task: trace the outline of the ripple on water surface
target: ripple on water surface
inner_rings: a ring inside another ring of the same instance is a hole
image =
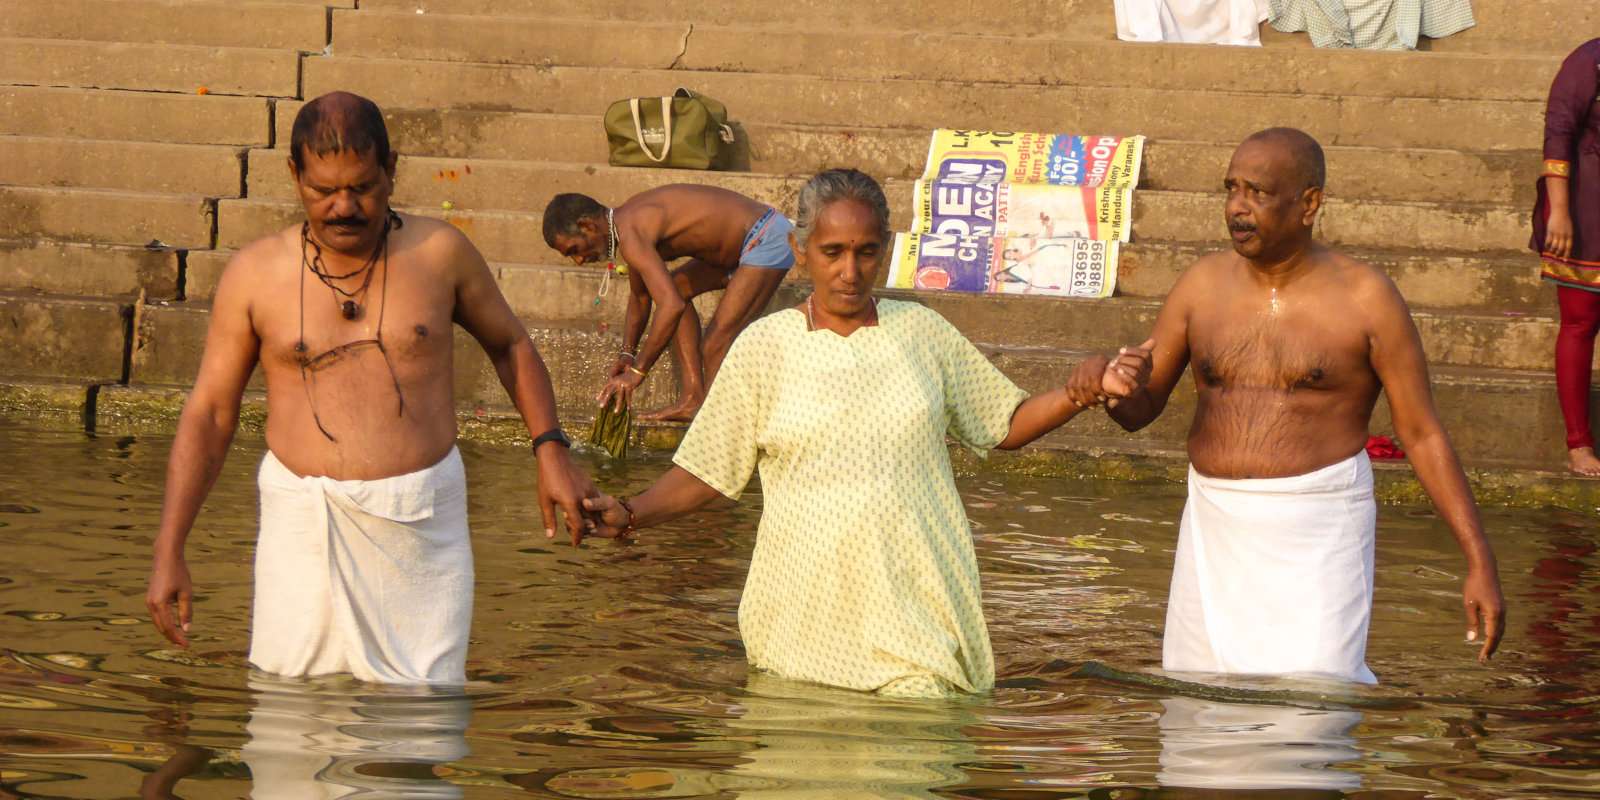
[[[1489,511],[1512,613],[1507,646],[1491,667],[1479,667],[1461,638],[1460,561],[1447,528],[1425,509],[1383,508],[1369,661],[1384,683],[1374,690],[1277,682],[1183,689],[1158,676],[1160,633],[1182,487],[972,475],[958,481],[972,519],[1001,684],[990,696],[969,702],[894,701],[781,681],[746,670],[735,617],[759,511],[759,492],[732,510],[701,514],[627,544],[599,543],[577,550],[541,537],[527,450],[466,446],[478,579],[469,686],[456,692],[379,687],[344,680],[286,681],[250,673],[246,664],[259,441],[238,443],[188,546],[198,592],[191,650],[166,646],[144,619],[142,604],[169,440],[0,427],[0,533],[7,546],[0,610],[0,797],[348,797],[755,798],[834,797],[1556,797],[1600,793],[1600,559],[1596,518],[1563,512]],[[659,458],[622,466],[587,460],[603,487],[639,490],[667,464]]]

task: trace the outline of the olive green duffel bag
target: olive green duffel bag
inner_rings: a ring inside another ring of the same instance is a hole
[[[712,169],[720,164],[723,151],[734,142],[733,130],[726,124],[727,114],[725,106],[718,101],[680,87],[673,96],[667,97],[634,98],[615,102],[605,111],[604,122],[610,149],[609,163],[614,166],[662,167],[692,169]]]

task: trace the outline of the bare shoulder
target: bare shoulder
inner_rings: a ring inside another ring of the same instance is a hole
[[[1397,286],[1385,271],[1369,263],[1333,250],[1326,250],[1322,255],[1329,270],[1328,278],[1334,285],[1343,289],[1356,306],[1378,315],[1390,315],[1396,313],[1408,313],[1405,302]]]
[[[1220,251],[1205,254],[1197,259],[1181,273],[1166,297],[1167,304],[1177,304],[1186,303],[1197,294],[1208,293],[1227,281],[1235,266],[1235,256],[1230,252]]]
[[[281,231],[256,239],[234,253],[227,263],[217,282],[216,299],[248,302],[259,287],[266,285],[276,272],[287,271],[291,265],[298,266],[299,254],[295,245],[299,242],[300,226],[292,226]]]
[[[418,253],[422,267],[458,274],[465,270],[481,269],[485,263],[484,257],[466,234],[450,222],[432,217],[401,214],[402,226],[396,235],[398,239],[395,254],[406,251]]]

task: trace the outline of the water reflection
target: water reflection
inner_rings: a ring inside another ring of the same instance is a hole
[[[472,713],[472,699],[460,690],[363,684],[348,680],[293,681],[254,673],[248,682],[254,703],[245,728],[248,739],[237,755],[252,778],[251,797],[257,800],[302,800],[306,798],[392,797],[453,799],[463,797],[461,788],[435,775],[435,766],[465,758],[469,752],[464,735]],[[170,758],[143,780],[141,797],[172,798],[180,781],[227,758],[216,751],[181,743]]]
[[[1363,720],[1360,712],[1257,705],[1227,704],[1192,698],[1176,697],[1162,700],[1160,772],[1156,776],[1161,786],[1212,789],[1247,790],[1318,789],[1334,793],[1361,788],[1360,774],[1332,767],[1361,758],[1351,731]]]

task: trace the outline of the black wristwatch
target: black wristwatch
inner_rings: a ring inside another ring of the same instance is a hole
[[[542,445],[549,442],[556,442],[562,446],[570,449],[571,442],[560,428],[556,427],[545,432],[536,437],[533,441],[533,449],[536,451]]]

